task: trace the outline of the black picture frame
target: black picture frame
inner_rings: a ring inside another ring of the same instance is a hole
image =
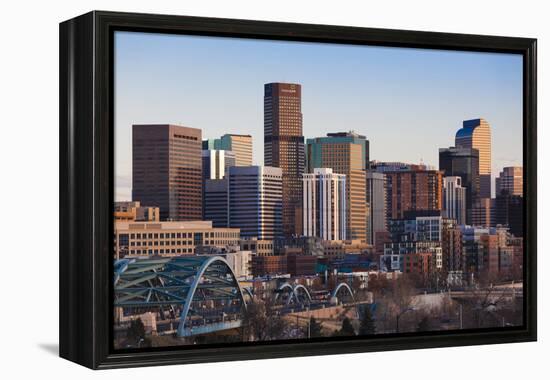
[[[536,246],[537,242],[536,111],[536,39],[394,30],[242,20],[93,11],[60,24],[60,326],[60,356],[93,369],[192,363],[393,350],[535,341],[537,336]],[[194,347],[178,347],[137,351],[114,352],[112,342],[112,262],[113,146],[113,32],[120,30],[159,33],[233,37],[275,40],[301,41],[488,52],[517,53],[523,55],[523,108],[524,216],[525,235],[524,246],[524,325],[516,328],[467,330],[445,332],[407,333],[368,337],[317,339],[305,341],[285,341]]]

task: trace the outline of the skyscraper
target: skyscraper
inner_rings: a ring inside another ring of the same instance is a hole
[[[206,179],[204,182],[204,195],[203,210],[204,220],[211,221],[214,227],[229,227],[229,213],[228,182],[228,178],[223,179]]]
[[[303,174],[303,232],[304,236],[308,236],[319,237],[325,240],[346,240],[346,180],[345,175],[333,173],[332,169],[324,168],[315,168],[313,173],[309,173]]]
[[[466,191],[466,224],[472,224],[472,214],[474,206],[478,203],[479,195],[479,150],[470,148],[461,148],[451,147],[449,148],[443,148],[439,149],[439,169],[444,172],[445,176],[450,177],[459,176],[461,179],[461,186],[465,187]]]
[[[219,150],[232,151],[235,158],[235,162],[234,166],[252,166],[253,148],[252,139],[251,135],[231,134],[226,134],[217,139],[209,139],[203,141],[203,150]]]
[[[327,168],[331,168],[334,173],[342,174],[346,175],[347,229],[346,235],[348,239],[366,241],[367,237],[366,179],[366,148],[364,136],[341,136],[338,134],[333,136],[321,137],[307,140],[308,172],[312,172],[314,167]]]
[[[201,149],[201,130],[177,125],[160,124],[158,125],[133,125],[132,150],[132,200],[148,206],[159,207],[161,220],[185,221],[202,219],[202,172]]]
[[[323,158],[323,148],[324,144],[343,144],[347,143],[359,145],[361,150],[360,157],[360,163],[356,164],[363,170],[367,170],[369,167],[369,151],[370,147],[369,140],[367,140],[365,136],[360,135],[353,131],[345,132],[327,133],[327,137],[318,137],[314,139],[308,139],[307,142],[308,145],[307,150],[307,172],[312,173],[314,168],[321,167]]]
[[[480,178],[479,187],[479,198],[491,198],[491,133],[490,126],[486,120],[481,118],[479,119],[467,120],[463,121],[463,127],[457,131],[455,138],[455,146],[458,148],[472,148],[479,150],[479,174]]]
[[[479,227],[489,227],[493,225],[492,221],[493,217],[492,215],[494,207],[493,208],[494,199],[486,198],[480,198],[474,202],[471,212],[471,221],[468,221],[468,224]]]
[[[509,231],[516,237],[523,237],[523,196],[519,195],[513,195],[505,191],[504,191],[497,195],[494,201],[494,212],[492,224],[496,226],[501,225],[509,228]]]
[[[466,224],[466,189],[462,185],[462,178],[457,176],[451,176],[443,178],[443,216],[447,218],[453,219],[460,225]]]
[[[504,167],[502,171],[500,172],[499,177],[495,178],[495,186],[496,190],[495,192],[497,196],[504,191],[511,195],[518,195],[523,196],[523,169],[520,165],[515,167]]]
[[[435,170],[401,170],[399,171],[391,171],[385,172],[387,183],[387,211],[388,219],[403,219],[407,211],[432,211],[441,212],[442,206],[442,181],[443,175],[441,171]]]
[[[301,219],[295,214],[301,209],[302,195],[302,176],[305,164],[304,140],[302,126],[301,97],[301,85],[288,83],[269,83],[264,85],[264,164],[269,167],[278,167],[282,169],[283,212],[283,234],[288,237],[297,233],[301,229],[297,226]]]
[[[366,197],[370,210],[369,209],[368,226],[368,243],[372,245],[376,245],[376,237],[377,233],[383,232],[387,231],[386,195],[386,184],[385,175],[382,173],[368,171],[366,175]]]
[[[230,166],[236,166],[235,164],[236,162],[234,153],[232,151],[222,150],[202,150],[202,158],[203,176],[204,180],[209,179],[221,179],[225,177],[227,170]]]
[[[228,185],[229,189],[229,227],[241,228],[241,236],[246,238],[255,237],[259,240],[271,240],[282,237],[282,215],[283,173],[281,168],[258,166],[237,167],[229,167]]]

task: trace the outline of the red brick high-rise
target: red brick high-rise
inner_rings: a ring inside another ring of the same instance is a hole
[[[385,173],[387,181],[387,210],[388,219],[403,219],[406,211],[441,211],[442,207],[442,198],[443,172],[436,170],[411,169],[409,170],[389,171]]]
[[[265,166],[281,167],[283,175],[283,232],[286,237],[301,233],[300,223],[301,219],[297,213],[301,211],[302,191],[302,184],[301,177],[304,172],[305,160],[304,140],[302,124],[301,99],[301,85],[288,83],[269,83],[264,85],[264,162]]]

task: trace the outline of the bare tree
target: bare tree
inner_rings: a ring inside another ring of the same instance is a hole
[[[255,299],[253,303],[252,301],[248,306],[243,319],[243,339],[251,341],[264,341],[284,338],[288,327],[286,322],[278,313],[269,300],[265,300]]]

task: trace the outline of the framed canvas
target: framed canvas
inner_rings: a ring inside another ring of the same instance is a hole
[[[536,337],[536,39],[256,21],[93,11],[60,24],[60,356],[93,369],[108,368],[534,341]]]

